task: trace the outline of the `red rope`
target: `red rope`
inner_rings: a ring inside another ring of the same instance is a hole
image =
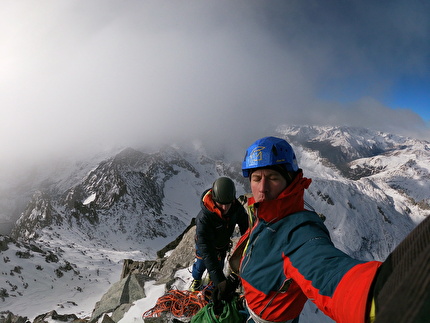
[[[142,316],[142,318],[156,317],[160,317],[161,313],[166,312],[171,312],[174,316],[179,318],[184,317],[191,317],[195,315],[199,310],[205,306],[208,302],[205,298],[205,290],[193,292],[187,290],[183,291],[177,290],[170,290],[163,296],[158,299],[156,305],[152,308],[145,312]]]

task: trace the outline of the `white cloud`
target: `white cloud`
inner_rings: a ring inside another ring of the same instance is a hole
[[[406,131],[422,127],[429,139],[428,130],[417,115],[405,110],[393,111],[372,99],[357,100],[351,104],[330,103],[319,100],[317,94],[326,80],[341,79],[351,75],[365,80],[367,71],[373,78],[371,55],[360,51],[357,37],[345,43],[349,36],[335,31],[335,25],[317,30],[309,15],[313,12],[298,3],[293,6],[279,2],[271,9],[262,1],[236,1],[171,2],[130,0],[126,1],[45,1],[36,3],[29,1],[5,1],[0,6],[0,28],[1,34],[0,73],[0,143],[5,157],[14,162],[20,159],[34,159],[69,152],[87,151],[105,145],[135,145],[154,144],[182,140],[207,139],[242,148],[281,123],[349,124]],[[408,31],[418,28],[410,21]],[[419,65],[420,55],[416,54],[414,63]],[[385,55],[392,43],[383,46]],[[336,66],[337,59],[348,67]],[[342,54],[353,54],[348,59],[342,58]],[[336,37],[330,37],[327,32],[335,33]],[[373,43],[371,50],[377,50]]]

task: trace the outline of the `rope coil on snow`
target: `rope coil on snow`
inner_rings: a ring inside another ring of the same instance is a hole
[[[166,294],[158,298],[156,305],[152,308],[145,312],[142,316],[142,319],[152,317],[159,317],[164,312],[168,312],[179,318],[184,317],[191,317],[195,315],[199,310],[205,306],[208,302],[205,295],[206,289],[199,291],[194,292],[186,290],[169,290]]]

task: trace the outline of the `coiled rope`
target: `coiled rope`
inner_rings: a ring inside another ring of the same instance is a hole
[[[159,317],[164,312],[168,312],[177,318],[190,317],[194,316],[196,313],[208,303],[207,288],[200,291],[177,290],[175,289],[170,290],[164,295],[158,298],[156,305],[152,308],[145,312],[142,316],[143,319],[151,317]]]

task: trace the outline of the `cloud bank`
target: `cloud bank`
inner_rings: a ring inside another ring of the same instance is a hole
[[[367,1],[354,3],[333,1],[322,4],[318,1],[179,1],[173,2],[134,0],[46,1],[36,3],[29,1],[5,1],[0,4],[0,28],[1,34],[0,73],[0,136],[3,162],[36,161],[67,153],[79,154],[112,146],[155,146],[173,142],[185,142],[199,139],[220,146],[240,147],[240,151],[260,136],[270,134],[278,124],[350,125],[367,127],[430,139],[429,128],[420,116],[405,107],[395,110],[385,105],[380,97],[389,90],[399,76],[423,73],[423,66],[428,72],[429,37],[428,6],[419,1],[390,1],[389,8],[382,2]]]

